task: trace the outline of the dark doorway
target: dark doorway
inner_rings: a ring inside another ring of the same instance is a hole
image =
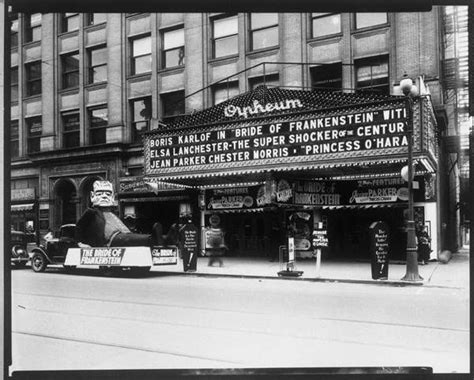
[[[386,208],[381,208],[344,210],[336,210],[328,212],[327,216],[328,220],[328,231],[329,247],[323,251],[327,256],[328,259],[351,259],[370,260],[370,251],[369,226],[376,221],[383,221],[388,224],[390,231],[390,260],[402,260],[405,258],[406,246],[406,234],[403,222],[403,208]]]
[[[57,227],[64,224],[76,223],[77,219],[76,210],[76,200],[77,196],[76,189],[73,183],[69,180],[63,179],[58,182],[56,186],[55,197],[55,204]]]

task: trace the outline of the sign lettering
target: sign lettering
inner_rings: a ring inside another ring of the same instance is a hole
[[[270,161],[290,157],[305,157],[309,156],[320,159],[328,154],[332,154],[381,149],[396,149],[409,146],[406,134],[406,111],[403,106],[386,110],[370,111],[333,116],[319,117],[301,120],[248,126],[239,126],[227,125],[215,127],[211,130],[195,129],[189,133],[180,135],[165,131],[145,136],[146,174],[168,173],[175,169],[195,171],[204,165],[217,168],[228,167],[235,163],[248,162],[249,165],[264,164],[261,160]]]
[[[126,248],[88,248],[86,249],[80,249],[80,265],[97,265],[118,266],[120,265]]]

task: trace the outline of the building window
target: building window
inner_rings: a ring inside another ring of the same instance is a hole
[[[105,108],[96,108],[88,110],[89,122],[89,139],[90,145],[102,144],[106,143],[106,131],[108,124],[108,109],[104,107]]]
[[[372,13],[355,13],[355,25],[356,29],[359,29],[369,27],[386,24],[388,21],[387,12],[374,12]]]
[[[355,61],[356,77],[356,89],[359,91],[373,91],[379,93],[388,95],[390,91],[388,69],[388,57],[377,57],[362,59]]]
[[[9,17],[11,17],[10,21],[11,23],[10,30],[11,44],[10,48],[14,48],[18,46],[18,29],[19,27],[18,16],[17,14],[13,14]]]
[[[80,146],[80,121],[79,112],[75,111],[75,112],[62,113],[62,126],[63,142],[62,144],[64,148],[68,148]]]
[[[250,41],[251,45],[250,50],[256,50],[279,45],[278,44],[278,13],[250,13]]]
[[[311,80],[311,87],[314,89],[328,89],[336,91],[342,91],[342,63],[334,63],[332,64],[327,64],[314,67],[310,68]]]
[[[172,122],[176,117],[185,113],[185,94],[184,90],[166,93],[160,95],[162,107],[162,120],[166,123]]]
[[[11,87],[10,95],[11,99],[10,97],[11,102],[15,102],[18,101],[18,95],[19,97],[18,90],[19,92],[18,79],[18,67],[14,67],[10,69],[10,89]]]
[[[63,55],[61,57],[62,79],[62,89],[74,88],[79,86],[79,53],[75,53],[71,54]]]
[[[26,64],[25,63],[26,96],[31,96],[41,94],[42,90],[41,75],[41,63],[42,62],[39,61]]]
[[[74,31],[79,29],[80,20],[80,16],[79,13],[63,13],[61,19],[61,30],[63,33],[68,32]]]
[[[27,154],[35,153],[40,151],[40,142],[42,131],[42,116],[32,117],[25,120],[27,128],[28,135]]]
[[[162,59],[162,67],[167,68],[181,66],[185,64],[185,58],[184,35],[184,27],[183,28],[171,30],[162,32],[162,44],[163,48]]]
[[[25,15],[24,22],[25,20],[25,33],[24,42],[27,43],[27,42],[40,41],[41,39],[41,25],[42,17],[41,13],[36,13],[29,15]]]
[[[213,105],[216,105],[229,99],[239,95],[239,86],[238,81],[229,82],[219,83],[212,86],[212,97]]]
[[[273,87],[278,87],[279,85],[279,74],[271,74],[269,75],[261,76],[257,77],[249,78],[249,86],[250,90],[254,90],[257,86],[264,85],[270,88]]]
[[[149,130],[149,122],[151,118],[151,97],[145,97],[147,98],[135,99],[130,101],[131,106],[132,130],[132,142],[141,142],[142,137],[142,133]]]
[[[98,48],[88,49],[88,84],[103,82],[107,80],[107,51],[106,47],[100,47]]]
[[[312,13],[312,38],[315,38],[334,34],[341,33],[341,14],[323,13]]]
[[[19,121],[17,120],[11,120],[10,125],[10,154],[12,158],[16,158],[19,157]]]
[[[107,14],[105,13],[88,13],[87,16],[87,25],[95,25],[106,22],[107,18]]]
[[[147,37],[136,38],[131,40],[131,48],[132,52],[131,73],[133,75],[152,71],[151,70],[151,66],[152,62],[151,55],[151,36],[145,36]]]
[[[227,17],[214,19],[212,21],[212,58],[218,58],[238,54],[238,16],[236,15]]]

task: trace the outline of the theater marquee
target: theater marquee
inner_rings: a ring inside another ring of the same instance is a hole
[[[182,129],[178,131],[159,131],[146,135],[144,142],[146,174],[159,174],[196,171],[204,169],[209,171],[238,166],[258,166],[281,162],[281,159],[288,159],[292,162],[332,159],[356,157],[371,157],[383,148],[384,154],[405,152],[408,142],[406,132],[406,110],[401,104],[375,110],[310,117],[303,114],[293,114],[290,120],[278,122],[264,122],[260,124],[232,123],[203,127]]]

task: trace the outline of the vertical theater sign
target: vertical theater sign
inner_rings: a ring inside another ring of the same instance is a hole
[[[288,213],[303,211],[311,214],[310,221],[319,221],[324,210],[359,209],[386,207],[401,207],[406,204],[408,197],[406,184],[400,177],[400,168],[405,165],[408,144],[407,125],[407,112],[403,98],[392,96],[381,96],[263,88],[246,93],[207,109],[177,120],[174,125],[147,133],[144,138],[145,180],[181,184],[192,187],[204,194],[204,205],[196,206],[202,214],[201,222],[206,224],[204,215],[214,212],[233,214],[255,212],[263,213],[264,224],[270,222],[264,216],[273,212],[268,218],[280,217],[283,228],[287,228]],[[425,198],[425,176],[429,174],[433,178],[437,165],[437,151],[434,131],[435,119],[429,98],[421,97],[415,104],[415,125],[414,132],[415,170],[420,186],[415,191],[415,201],[424,207],[426,219],[432,219],[432,225],[436,224],[436,203]]]

